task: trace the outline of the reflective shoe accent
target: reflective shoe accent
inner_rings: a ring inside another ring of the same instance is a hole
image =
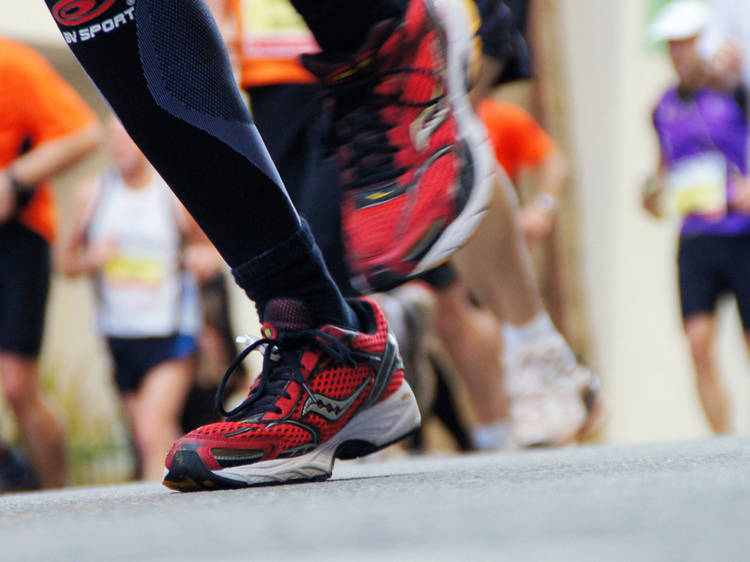
[[[589,369],[579,364],[564,339],[558,333],[552,333],[508,357],[506,361],[506,390],[511,401],[511,414],[514,442],[521,447],[560,446],[580,441],[592,431],[602,409],[602,403],[598,379]]]
[[[395,340],[388,330],[385,318],[376,303],[369,299],[357,299],[351,303],[361,320],[362,332],[329,325],[313,329],[306,308],[298,301],[280,299],[269,303],[265,312],[264,337],[255,341],[239,355],[224,377],[217,398],[221,409],[222,392],[235,367],[253,350],[262,350],[264,354],[263,368],[244,402],[225,414],[228,420],[198,428],[176,441],[166,459],[165,486],[180,491],[240,487],[297,481],[321,480],[330,477],[335,458],[354,458],[372,453],[406,437],[420,427],[420,415],[415,398],[404,376],[402,363]]]
[[[305,66],[329,85],[334,125],[330,140],[343,175],[342,225],[349,264],[355,275],[354,284],[362,290],[386,290],[447,260],[472,234],[480,222],[491,199],[491,176],[494,170],[494,160],[486,132],[474,114],[467,97],[468,67],[474,48],[471,17],[461,0],[411,0],[403,21],[387,20],[372,29],[361,51],[350,58],[323,54],[304,57]]]

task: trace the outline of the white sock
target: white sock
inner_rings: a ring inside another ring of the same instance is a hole
[[[510,424],[507,420],[503,420],[489,424],[475,426],[472,431],[472,443],[476,450],[483,451],[511,448],[512,440]]]
[[[504,347],[507,351],[511,351],[550,334],[557,334],[557,330],[546,312],[542,311],[536,317],[522,325],[516,326],[507,323],[503,325],[502,331],[503,343]]]

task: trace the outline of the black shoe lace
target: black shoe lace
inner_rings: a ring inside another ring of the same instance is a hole
[[[241,352],[230,365],[220,383],[216,396],[216,408],[228,421],[238,421],[269,412],[279,413],[283,412],[276,404],[279,398],[291,398],[286,391],[288,381],[298,383],[312,400],[317,400],[308,385],[301,371],[300,360],[305,350],[317,350],[330,357],[336,362],[354,367],[360,362],[377,362],[381,359],[376,356],[350,349],[328,333],[318,330],[304,330],[280,333],[274,338],[262,338],[255,341]],[[224,408],[224,395],[227,384],[234,373],[248,355],[265,346],[262,370],[250,393],[244,401],[234,408],[228,411]]]
[[[444,93],[422,102],[405,100],[402,92],[386,93],[378,93],[373,90],[387,77],[399,74],[424,74],[432,77],[432,72],[426,69],[417,69],[406,67],[398,67],[374,72],[341,84],[334,84],[329,94],[334,100],[334,115],[335,129],[328,143],[333,147],[348,146],[350,153],[349,160],[342,165],[346,168],[354,170],[353,179],[348,183],[347,188],[361,188],[396,179],[407,172],[407,167],[395,167],[393,157],[400,149],[390,143],[387,135],[394,125],[386,122],[381,116],[381,110],[394,105],[405,107],[428,107],[438,103],[445,97]]]

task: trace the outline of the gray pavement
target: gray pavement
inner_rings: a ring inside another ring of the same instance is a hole
[[[0,496],[0,560],[100,561],[199,560],[475,560],[546,561],[568,560],[625,561],[750,561],[750,438],[723,438],[703,442],[625,447],[604,446],[550,451],[441,458],[411,458],[381,463],[338,462],[334,478],[328,482],[234,491],[178,494],[151,483]]]

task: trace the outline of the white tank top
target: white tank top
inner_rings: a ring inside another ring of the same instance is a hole
[[[118,251],[104,266],[97,277],[99,303],[97,314],[99,327],[103,334],[111,337],[132,338],[160,337],[178,334],[196,335],[202,324],[197,282],[181,265],[181,236],[177,218],[177,202],[167,185],[156,173],[150,185],[140,189],[130,189],[116,170],[109,170],[102,175],[87,234],[90,243],[110,239],[117,243]]]

